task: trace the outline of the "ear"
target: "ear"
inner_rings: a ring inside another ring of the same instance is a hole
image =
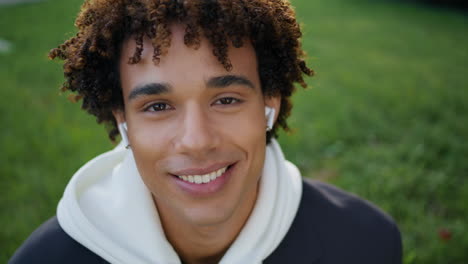
[[[124,111],[122,110],[113,110],[112,112],[115,119],[117,123],[117,124],[126,122],[125,117]]]
[[[117,127],[121,136],[121,140],[122,140],[120,144],[123,144],[127,150],[130,146],[129,140],[128,137],[128,131],[127,125],[125,119],[124,112],[122,111],[113,111],[113,114],[115,119],[117,123]]]
[[[281,97],[279,96],[265,96],[264,99],[265,106],[267,106],[273,108],[275,111],[274,122],[275,124],[280,111],[281,103]]]

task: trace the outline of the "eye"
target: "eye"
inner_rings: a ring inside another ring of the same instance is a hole
[[[224,97],[219,99],[213,104],[222,105],[228,105],[237,103],[241,102],[241,100],[231,97]]]
[[[145,111],[154,112],[159,112],[168,110],[172,109],[171,106],[170,106],[166,103],[158,102],[160,103],[156,103],[152,104],[145,109]]]

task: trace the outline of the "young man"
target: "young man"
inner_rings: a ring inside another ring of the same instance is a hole
[[[301,75],[313,73],[305,65],[299,41],[301,34],[293,12],[286,0],[165,1],[105,0],[91,0],[84,3],[76,23],[79,33],[49,54],[65,60],[65,89],[77,92],[77,97],[83,99],[83,108],[111,127],[109,135],[113,140],[118,132],[123,140],[115,149],[91,160],[72,177],[58,206],[57,215],[34,232],[12,258],[10,263],[298,263],[401,263],[401,243],[398,229],[389,217],[369,203],[323,183],[303,181],[296,167],[285,160],[278,144],[274,139],[278,127],[287,128],[286,119],[291,108],[290,98],[295,82],[305,85]]]

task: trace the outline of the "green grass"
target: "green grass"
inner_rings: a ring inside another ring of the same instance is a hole
[[[467,15],[458,11],[415,4],[410,1],[328,0],[303,1],[295,0],[294,4],[304,29],[304,46],[309,55],[308,61],[318,74],[307,81],[312,88],[298,91],[294,98],[295,107],[289,123],[296,131],[291,135],[281,134],[280,139],[287,157],[301,168],[304,175],[330,182],[372,201],[390,213],[400,226],[404,241],[404,263],[463,264],[468,258],[468,227],[465,222],[468,217],[468,142],[468,54]],[[73,34],[73,22],[81,1],[51,1],[0,8],[0,38],[12,41],[14,50],[8,54],[0,54],[0,122],[0,180],[2,184],[0,220],[3,226],[0,232],[0,262],[5,262],[28,235],[47,218],[55,214],[56,205],[69,178],[83,163],[112,146],[107,140],[104,128],[95,124],[94,118],[83,113],[77,104],[71,104],[57,91],[62,80],[60,64],[47,61],[46,56],[48,50]],[[440,239],[438,233],[441,228],[452,231],[452,238],[447,241]]]

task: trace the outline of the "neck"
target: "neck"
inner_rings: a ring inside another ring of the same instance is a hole
[[[155,203],[158,209],[161,221],[166,237],[181,259],[184,264],[196,264],[201,263],[205,264],[218,263],[234,241],[247,221],[250,214],[254,207],[258,192],[258,188],[256,188],[247,194],[242,204],[238,206],[237,210],[227,219],[218,223],[200,225],[179,217],[161,203],[154,198]]]

